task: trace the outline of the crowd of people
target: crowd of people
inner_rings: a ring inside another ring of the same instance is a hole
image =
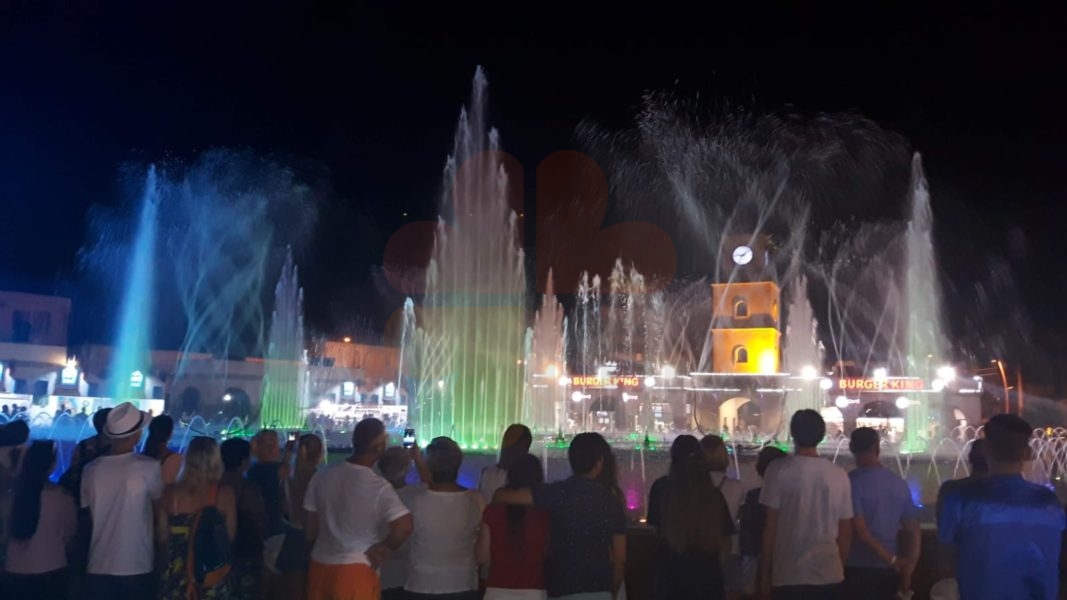
[[[98,434],[77,444],[68,470],[52,483],[57,451],[54,441],[30,439],[25,423],[5,426],[4,440],[19,442],[0,447],[0,596],[14,598],[234,599],[387,600],[522,600],[527,599],[612,600],[626,596],[628,518],[611,447],[597,432],[576,434],[566,453],[573,474],[563,481],[545,482],[541,461],[529,452],[534,438],[524,425],[506,429],[498,462],[484,469],[473,490],[458,483],[464,454],[455,440],[438,436],[425,447],[389,447],[386,425],[370,417],[353,426],[350,457],[326,464],[323,440],[312,434],[290,434],[284,448],[276,431],[263,430],[249,440],[194,437],[180,455],[169,446],[174,423],[165,415],[153,418],[126,402],[92,416]],[[761,450],[754,465],[763,485],[750,490],[730,474],[728,448],[721,437],[681,435],[672,442],[669,472],[650,486],[646,522],[655,534],[654,588],[657,599],[909,598],[922,545],[918,511],[906,482],[881,462],[879,432],[862,426],[851,433],[849,447],[856,466],[849,472],[817,453],[827,427],[817,411],[803,410],[790,420],[793,454],[769,445]],[[938,497],[938,537],[951,554],[940,568],[934,597],[1056,599],[1065,511],[1051,490],[1022,479],[1032,429],[1019,416],[999,415],[990,419],[970,453],[971,475],[945,484]]]

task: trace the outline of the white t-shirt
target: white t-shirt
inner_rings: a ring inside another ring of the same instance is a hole
[[[159,461],[136,453],[105,455],[90,462],[84,469],[81,484],[81,506],[90,510],[92,521],[92,535],[87,573],[120,576],[138,575],[152,572],[154,567],[153,523],[153,502],[159,499],[164,488]]]
[[[411,510],[415,523],[411,541],[411,550],[405,589],[412,592],[430,594],[456,593],[478,589],[477,564],[475,553],[477,535],[480,527],[484,503],[481,496],[476,492],[469,490],[458,492],[443,492],[423,490],[411,498]]]
[[[310,480],[303,504],[304,510],[317,513],[319,530],[311,555],[312,560],[322,564],[369,564],[364,551],[384,539],[380,533],[387,524],[409,514],[408,508],[403,504],[390,484],[371,469],[342,459],[319,470]]]
[[[410,537],[389,556],[388,560],[380,568],[381,589],[386,590],[403,587],[406,581],[410,554]],[[422,483],[414,485],[407,485],[397,490],[397,494],[401,501],[410,509],[412,498],[426,489]],[[381,537],[384,539],[388,534],[387,525],[382,531]]]
[[[482,470],[478,485],[478,490],[486,504],[491,503],[493,496],[497,490],[503,488],[507,482],[507,470],[500,468],[498,465],[494,464]]]
[[[791,455],[771,463],[766,472],[760,497],[761,504],[779,510],[772,568],[772,585],[776,587],[794,585],[826,585],[839,583],[844,580],[844,571],[836,541],[839,521],[853,517],[850,482],[845,471],[824,458]]]

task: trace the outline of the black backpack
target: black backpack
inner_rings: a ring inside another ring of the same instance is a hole
[[[196,514],[191,525],[189,535],[189,549],[186,563],[188,584],[188,598],[199,598],[202,590],[209,590],[223,585],[231,569],[231,548],[224,515],[217,509],[217,486],[213,486],[209,503]]]

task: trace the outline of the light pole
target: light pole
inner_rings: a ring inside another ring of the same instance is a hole
[[[1003,362],[998,359],[993,359],[992,363],[996,364],[999,369],[1002,379],[1004,395],[1004,411],[1007,415],[1010,411],[1009,395],[1006,374]]]

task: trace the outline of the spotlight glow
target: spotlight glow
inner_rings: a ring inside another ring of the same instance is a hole
[[[800,373],[802,378],[808,380],[812,380],[817,377],[818,373],[815,367],[811,365],[807,365],[802,368]]]
[[[944,382],[949,382],[956,378],[956,371],[954,367],[946,365],[938,368],[937,371],[937,377]]]
[[[573,402],[580,402],[584,399],[584,395],[581,391],[576,391],[571,394],[571,398]]]
[[[873,379],[878,380],[886,380],[888,377],[888,371],[885,367],[880,367],[873,370]]]
[[[939,379],[934,379],[931,383],[931,387],[933,391],[938,392],[942,391],[945,387],[945,383],[942,379],[938,378]]]
[[[909,398],[901,396],[895,399],[895,404],[898,409],[904,410],[911,406],[912,402]]]
[[[846,408],[850,404],[850,400],[845,396],[838,396],[835,400],[835,405],[840,409]]]
[[[676,372],[675,368],[670,365],[664,365],[661,370],[661,375],[665,378],[672,378],[675,376]]]
[[[651,388],[655,387],[657,382],[655,378],[655,377],[650,376],[645,378],[644,383],[645,386]]]
[[[833,385],[833,381],[828,378],[824,378],[820,380],[819,385],[820,388],[825,391],[832,389]]]
[[[571,382],[570,378],[566,376],[561,376],[558,380],[558,382],[559,386],[564,387],[568,386]]]

